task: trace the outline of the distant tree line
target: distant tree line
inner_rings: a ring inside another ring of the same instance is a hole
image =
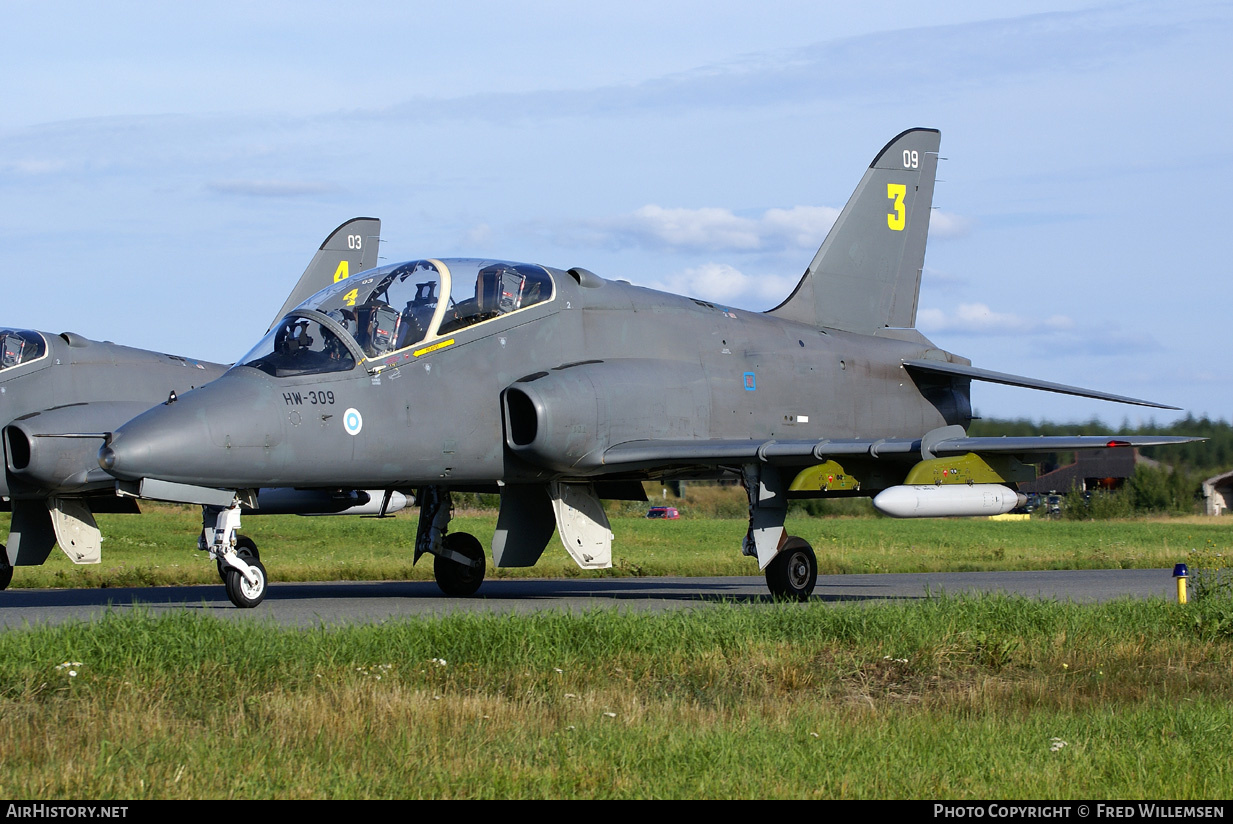
[[[1168,424],[1147,423],[1132,426],[1126,419],[1117,430],[1097,419],[1079,423],[1034,422],[1026,419],[1003,419],[989,418],[974,420],[968,429],[971,436],[1020,436],[1105,434],[1176,435],[1202,437],[1208,440],[1185,444],[1148,448],[1141,450],[1143,456],[1175,468],[1200,474],[1205,478],[1233,469],[1233,423],[1188,415],[1181,420]],[[1071,462],[1073,456],[1058,456],[1055,466]]]
[[[1063,424],[1025,420],[983,419],[973,421],[968,434],[975,436],[1009,435],[1014,436],[1105,434],[1178,435],[1207,438],[1198,442],[1141,449],[1141,454],[1160,465],[1140,464],[1121,488],[1113,492],[1073,490],[1066,496],[1062,510],[1063,517],[1080,519],[1122,517],[1146,514],[1188,514],[1202,510],[1202,482],[1212,476],[1233,470],[1233,423],[1188,415],[1179,421],[1165,425],[1151,423],[1132,426],[1127,420],[1117,429],[1097,419],[1082,423]],[[1048,471],[1073,460],[1073,454],[1058,454],[1041,463],[1041,471]]]

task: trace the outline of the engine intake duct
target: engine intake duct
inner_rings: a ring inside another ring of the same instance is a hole
[[[628,359],[585,362],[531,375],[509,386],[503,394],[506,445],[511,451],[528,462],[557,471],[583,474],[601,468],[603,452],[612,444],[649,438],[704,438],[708,430],[710,394],[699,365],[659,360]]]

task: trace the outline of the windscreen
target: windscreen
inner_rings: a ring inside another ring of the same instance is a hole
[[[345,371],[355,367],[355,360],[347,346],[327,327],[315,319],[297,316],[293,313],[279,322],[237,365],[254,367],[275,377],[283,377]]]

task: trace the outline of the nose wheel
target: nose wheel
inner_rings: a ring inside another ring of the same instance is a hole
[[[799,537],[789,536],[784,543],[783,547],[766,568],[765,575],[768,588],[774,598],[782,600],[807,601],[815,588],[817,576],[817,563],[815,555],[808,542]]]
[[[250,580],[240,569],[227,565],[224,574],[224,584],[229,599],[238,608],[254,608],[263,601],[267,588],[267,577],[263,564],[246,549],[243,554],[238,548],[236,554],[247,566],[254,580]]]
[[[208,552],[216,562],[218,573],[224,584],[229,599],[238,608],[253,608],[260,604],[265,597],[268,581],[265,569],[261,563],[255,541],[237,533],[240,526],[240,505],[234,502],[230,508],[204,506],[202,510],[203,526],[202,533],[198,539],[198,549]]]
[[[0,590],[6,589],[12,581],[13,575],[13,567],[8,563],[6,546],[0,543]]]

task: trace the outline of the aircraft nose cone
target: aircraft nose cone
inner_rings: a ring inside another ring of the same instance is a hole
[[[193,454],[202,442],[208,442],[201,424],[172,413],[169,407],[156,407],[125,424],[115,431],[110,442],[99,448],[98,464],[110,474],[120,479],[133,481],[145,478],[159,478],[165,480],[179,480],[186,470],[191,472],[201,456]]]
[[[233,377],[231,373],[206,386],[181,395],[174,403],[160,405],[123,424],[98,452],[98,465],[115,477],[129,482],[145,478],[214,487],[241,488],[260,484],[278,476],[283,427],[271,390],[262,377]]]

